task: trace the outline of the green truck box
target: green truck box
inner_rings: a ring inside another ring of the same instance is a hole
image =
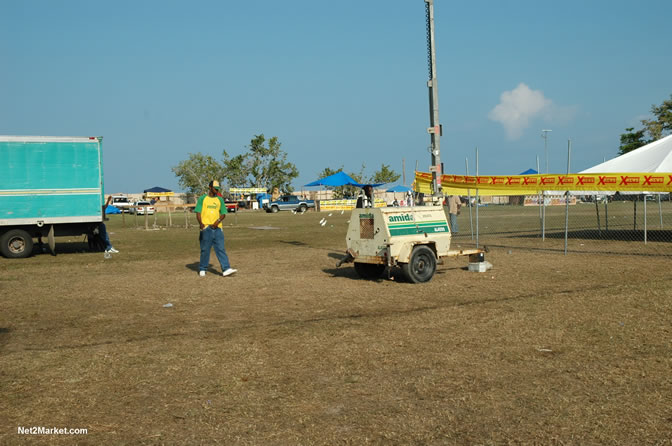
[[[9,258],[28,257],[32,251],[34,238],[48,237],[50,250],[54,253],[56,236],[73,236],[87,234],[90,241],[96,237],[97,229],[103,220],[102,209],[103,203],[102,137],[0,136],[0,254]]]

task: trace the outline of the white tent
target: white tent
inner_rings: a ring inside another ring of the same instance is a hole
[[[627,153],[580,172],[581,173],[619,173],[636,172],[640,173],[661,172],[672,172],[672,135],[663,138]]]
[[[672,134],[661,139],[648,144],[632,151],[579,172],[587,174],[616,173],[639,173],[672,172]],[[599,196],[614,195],[617,191],[570,191],[571,195],[588,196],[592,195]],[[642,191],[637,192],[619,192],[625,195],[635,195],[642,194],[655,195],[661,193]],[[562,194],[563,192],[559,191],[557,192],[547,191],[547,194],[555,193]]]
[[[637,173],[672,172],[672,135],[669,135],[625,154],[582,171],[580,173],[592,174],[605,173]],[[621,194],[634,194],[657,195],[660,217],[660,229],[663,229],[663,224],[662,209],[660,199],[661,193],[655,193],[644,191],[639,192],[621,192]],[[579,195],[593,195],[597,196],[614,195],[615,191],[596,191],[592,192],[588,191],[573,191],[572,194]],[[647,238],[646,198],[643,203],[644,205],[644,241],[646,244]],[[633,203],[635,215],[637,211],[636,200]],[[608,222],[605,218],[605,228],[608,228]],[[599,212],[598,210],[598,230],[599,228]]]

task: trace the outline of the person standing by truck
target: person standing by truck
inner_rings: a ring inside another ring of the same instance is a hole
[[[200,228],[199,240],[200,248],[199,276],[204,277],[209,266],[210,252],[214,246],[215,253],[222,269],[222,275],[226,277],[237,272],[236,269],[231,268],[228,256],[225,250],[225,241],[221,223],[226,216],[227,210],[224,202],[221,196],[218,196],[220,185],[217,180],[212,180],[208,186],[208,193],[204,194],[199,198],[195,208],[196,215]]]
[[[98,227],[99,229],[99,233],[101,237],[105,243],[105,253],[119,253],[119,251],[112,246],[104,221],[105,221],[106,208],[110,203],[112,199],[112,196],[108,196],[106,203],[102,206],[102,210],[103,222],[100,223]]]
[[[447,203],[449,212],[450,222],[450,229],[453,234],[458,234],[458,229],[457,216],[459,215],[461,206],[461,202],[460,197],[456,195],[452,195],[447,198]]]

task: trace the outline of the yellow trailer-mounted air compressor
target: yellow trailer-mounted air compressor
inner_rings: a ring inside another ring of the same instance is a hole
[[[476,249],[450,251],[451,235],[444,210],[439,206],[421,206],[419,207],[398,207],[353,209],[346,237],[347,249],[346,257],[339,263],[354,262],[355,271],[363,278],[379,278],[388,267],[399,266],[408,280],[414,283],[420,283],[430,281],[436,270],[437,262],[444,258],[469,255],[472,262],[483,261],[484,250]]]

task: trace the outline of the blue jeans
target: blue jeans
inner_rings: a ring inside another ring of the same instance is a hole
[[[450,228],[452,233],[457,234],[459,229],[458,226],[457,219],[457,215],[452,213],[449,214],[450,218]]]
[[[111,244],[108,232],[107,232],[105,223],[100,223],[99,226],[99,233],[105,243],[105,249],[108,250],[112,248],[112,244]]]
[[[199,239],[201,252],[200,255],[199,271],[205,271],[209,268],[210,251],[214,246],[215,253],[223,272],[230,268],[229,260],[225,250],[225,243],[223,231],[220,229],[212,229],[209,225],[206,228],[200,231]]]

